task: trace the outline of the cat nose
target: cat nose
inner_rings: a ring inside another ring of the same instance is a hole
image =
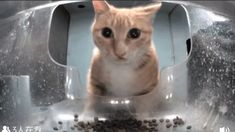
[[[126,53],[127,49],[127,48],[124,43],[120,42],[116,43],[113,50],[114,50],[114,54],[120,59],[125,59],[125,57],[123,56],[125,56],[127,52]]]
[[[115,53],[116,56],[120,59],[125,59],[125,57],[124,57],[126,54],[126,52],[121,52],[119,53]]]

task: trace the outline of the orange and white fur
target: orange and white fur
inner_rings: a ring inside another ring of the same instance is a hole
[[[159,81],[159,64],[152,37],[153,29],[152,25],[154,16],[161,7],[161,3],[159,3],[141,7],[125,8],[118,8],[111,5],[104,1],[92,1],[95,13],[94,21],[91,28],[94,42],[96,46],[94,50],[91,65],[88,76],[88,91],[91,103],[92,105],[96,100],[92,95],[116,97],[127,97],[143,95],[148,93],[156,87]]]

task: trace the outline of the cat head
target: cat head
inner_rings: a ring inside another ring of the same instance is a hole
[[[100,51],[100,53],[113,61],[120,62],[129,62],[139,56],[145,52],[148,52],[148,50],[151,46],[153,27],[152,28],[153,20],[154,16],[161,6],[161,3],[149,5],[141,7],[127,8],[118,8],[111,5],[106,2],[107,1],[92,1],[95,13],[95,17],[92,26],[92,33],[94,42]]]

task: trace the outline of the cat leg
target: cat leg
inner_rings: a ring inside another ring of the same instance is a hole
[[[93,120],[96,115],[95,106],[96,108],[97,101],[96,103],[97,99],[92,95],[88,95],[87,100],[86,98],[84,109],[80,116],[79,115],[79,119],[85,121],[89,121]]]

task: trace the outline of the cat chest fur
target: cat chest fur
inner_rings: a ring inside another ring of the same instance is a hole
[[[106,64],[104,67],[104,72],[103,74],[108,78],[107,81],[109,81],[105,84],[107,85],[106,87],[108,92],[118,96],[133,95],[135,92],[136,94],[136,87],[134,86],[136,81],[135,82],[136,75],[135,71],[130,67],[132,66],[126,65],[120,65],[110,64]]]

